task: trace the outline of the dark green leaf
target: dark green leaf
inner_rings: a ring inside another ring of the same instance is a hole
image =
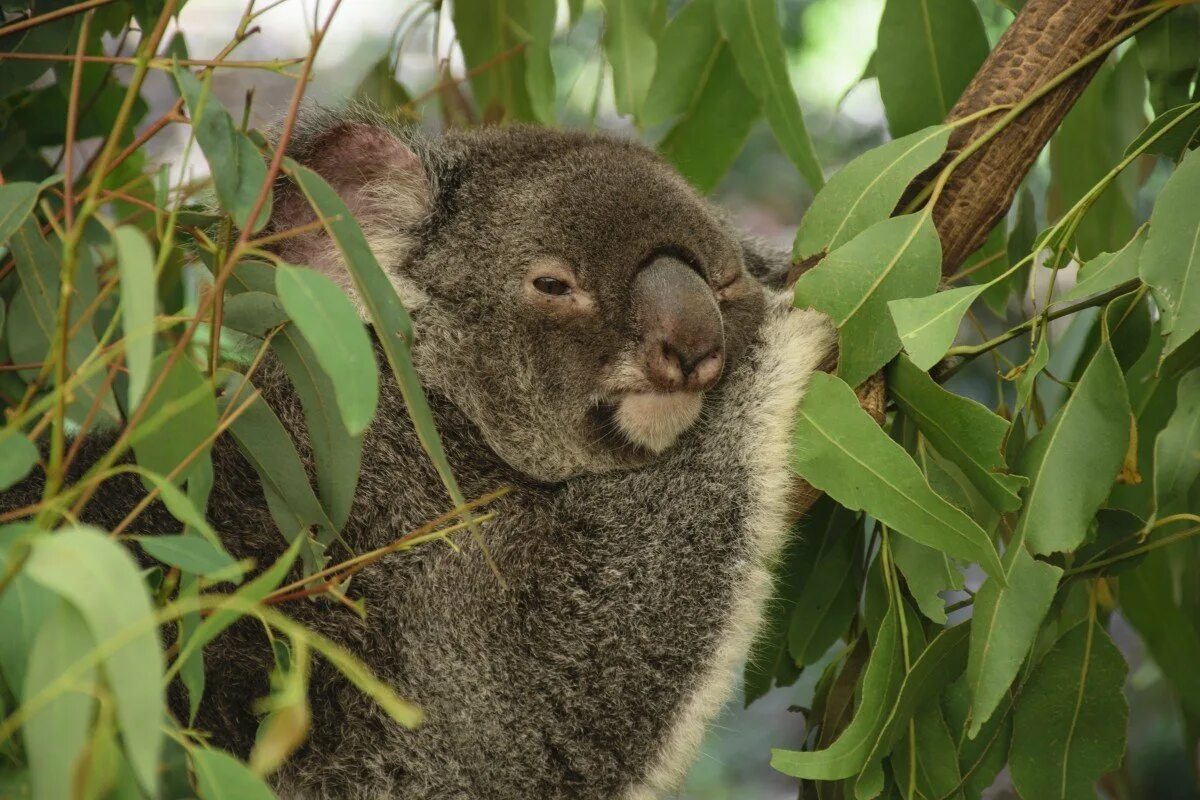
[[[1156,112],[1161,114],[1168,109],[1188,101],[1192,84],[1200,64],[1200,11],[1193,6],[1182,5],[1137,33],[1137,52],[1150,83],[1150,101]]]
[[[149,383],[154,352],[155,308],[155,281],[154,254],[141,231],[131,226],[125,225],[118,228],[113,234],[120,277],[120,299],[123,318],[125,363],[129,371],[127,403],[130,409],[137,408]]]
[[[1096,622],[1085,622],[1064,635],[1034,671],[1017,700],[1010,760],[1013,783],[1023,797],[1070,800],[1095,797],[1094,783],[1104,774],[1118,766],[1123,752],[1128,709],[1123,690],[1127,668],[1124,660],[1106,632]]]
[[[1166,425],[1155,439],[1153,483],[1156,509],[1160,514],[1171,511],[1174,504],[1186,498],[1189,491],[1200,476],[1200,370],[1191,370],[1178,381],[1176,407]]]
[[[955,791],[961,780],[956,744],[938,703],[927,703],[912,716],[912,727],[892,751],[890,761],[897,784],[904,792],[911,786],[915,796],[927,798],[962,797]]]
[[[653,31],[654,4],[645,0],[603,0],[606,13],[604,41],[605,52],[612,69],[614,91],[617,111],[622,114],[632,115],[635,119],[639,118],[653,77],[657,51]]]
[[[897,444],[889,438],[859,404],[851,388],[833,376],[817,372],[800,407],[791,458],[792,468],[808,481],[850,509],[862,509],[901,534],[956,557],[979,563],[993,577],[1002,573],[999,559],[986,533],[967,516],[931,490],[913,459]]]
[[[380,58],[368,71],[356,89],[354,94],[356,99],[369,103],[383,112],[392,112],[405,106],[411,102],[412,98],[396,77],[390,53]]]
[[[289,321],[290,317],[279,298],[273,293],[258,291],[245,291],[227,298],[224,304],[221,323],[224,327],[262,339],[271,330]]]
[[[1089,261],[1080,268],[1076,285],[1055,300],[1060,303],[1068,303],[1107,291],[1137,278],[1142,250],[1146,242],[1143,228],[1129,243],[1116,253],[1101,253]]]
[[[976,5],[970,0],[887,0],[879,26],[875,57],[876,72],[891,131],[895,137],[904,136],[927,126],[942,122],[989,53],[987,37]]]
[[[838,375],[855,387],[885,364],[900,350],[901,344],[888,308],[888,300],[928,295],[935,291],[940,273],[941,251],[939,239],[930,214],[919,212],[876,223],[830,254],[817,266],[804,274],[795,285],[795,305],[800,308],[811,306],[829,314],[839,329],[839,354]]]
[[[32,211],[36,203],[38,192],[38,185],[30,182],[15,182],[0,185],[0,245],[4,245],[14,233],[18,230]]]
[[[1027,541],[1034,554],[1073,550],[1084,540],[1090,522],[1108,494],[1124,460],[1129,439],[1131,413],[1123,376],[1110,343],[1105,342],[1098,350],[1069,398],[1051,422],[1038,435],[1023,452],[1019,472],[1031,479],[1017,531],[1018,540]]]
[[[184,356],[175,360],[158,390],[150,400],[145,413],[130,439],[139,464],[152,472],[167,476],[194,451],[208,452],[212,442],[205,443],[217,427],[217,406],[210,386],[193,363]],[[170,353],[164,352],[152,362],[150,373],[156,381],[170,359]],[[181,483],[185,474],[176,476],[176,483]]]
[[[964,577],[944,553],[905,537],[895,537],[892,541],[893,557],[904,576],[908,588],[922,613],[934,622],[945,624],[947,617],[940,592],[963,588]]]
[[[776,139],[811,187],[817,191],[824,183],[823,174],[807,131],[799,104],[788,74],[787,61],[774,0],[717,0],[717,10],[720,27],[731,48],[746,85],[759,96]]]
[[[472,73],[473,94],[486,119],[493,122],[508,119],[533,120],[535,116],[526,78],[526,41],[520,32],[530,30],[528,0],[478,0],[478,2],[452,4],[454,28],[467,66]]]
[[[801,667],[815,663],[835,641],[844,635],[857,608],[856,560],[860,552],[861,525],[854,527],[858,516],[835,503],[827,502],[827,514],[807,520],[800,533],[801,537],[808,540],[806,549],[808,573],[796,594],[787,634],[788,648],[794,664]]]
[[[698,104],[719,56],[726,48],[718,28],[715,10],[715,0],[694,0],[682,8],[667,24],[657,44],[657,64],[646,99],[641,119],[645,125],[658,125],[686,112]]]
[[[1148,144],[1144,152],[1164,156],[1176,162],[1182,160],[1200,132],[1200,106],[1190,103],[1167,110],[1156,117],[1126,149],[1125,155],[1130,155],[1153,137],[1154,141]]]
[[[889,389],[899,405],[915,422],[923,434],[937,450],[960,467],[974,486],[999,511],[1013,511],[1021,505],[1018,493],[1025,481],[1022,477],[1003,474],[1006,462],[1001,454],[1002,445],[1009,429],[1008,423],[975,401],[945,390],[902,355],[889,370]]]
[[[1012,726],[1011,702],[1005,699],[1000,708],[982,728],[973,739],[967,736],[967,719],[970,707],[970,696],[965,676],[950,685],[942,697],[942,704],[945,717],[955,741],[955,748],[959,759],[960,772],[964,777],[964,798],[980,798],[1007,762]]]
[[[0,491],[3,491],[24,478],[38,461],[40,455],[36,446],[18,430],[13,428],[0,429]]]

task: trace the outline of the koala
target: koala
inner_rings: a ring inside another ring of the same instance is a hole
[[[280,608],[351,650],[398,693],[423,708],[426,722],[412,731],[399,726],[318,658],[309,682],[313,722],[308,740],[272,779],[281,797],[338,800],[579,798],[644,800],[678,787],[708,724],[729,697],[770,589],[770,566],[790,528],[792,480],[787,468],[795,410],[810,376],[835,351],[835,332],[823,314],[793,308],[779,284],[789,261],[742,236],[652,150],[608,136],[523,127],[454,130],[432,140],[367,113],[308,111],[294,135],[289,154],[323,176],[344,198],[414,319],[413,356],[451,465],[466,497],[512,486],[481,531],[488,553],[464,536],[456,548],[437,541],[383,558],[355,576],[348,594],[365,602],[365,620],[333,602],[300,600]],[[384,545],[446,510],[448,501],[382,358],[379,413],[365,435],[361,476],[342,539],[355,553]],[[261,625],[243,620],[206,649],[207,689],[195,727],[211,733],[213,743],[245,757],[257,731],[254,702],[267,694],[272,657]],[[214,447],[216,481],[207,513],[232,554],[269,565],[284,550],[254,470],[224,437]],[[253,381],[312,463],[301,403],[281,367],[268,357]],[[324,231],[281,240],[279,257],[323,271],[354,295],[345,267]],[[136,481],[118,477],[98,493],[87,516],[101,525],[119,520],[143,490]],[[279,183],[270,230],[283,230],[314,219],[296,188]],[[157,505],[137,522],[143,533],[179,528]],[[186,709],[181,689],[173,687],[175,708]]]

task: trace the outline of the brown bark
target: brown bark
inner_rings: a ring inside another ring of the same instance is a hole
[[[1006,213],[1021,182],[1051,136],[1104,61],[1099,59],[1040,99],[953,172],[934,209],[934,219],[943,247],[943,274],[951,274],[984,242],[993,227]],[[952,122],[992,106],[1018,103],[1137,19],[1124,15],[1147,0],[1028,0],[947,117]],[[995,124],[999,114],[986,116],[953,132],[947,152],[930,176]],[[878,374],[858,389],[862,406],[880,421],[886,399],[884,382]],[[820,491],[799,480],[793,495],[796,514],[803,514],[820,496]],[[821,260],[816,257],[793,267],[792,281]],[[921,179],[909,190],[913,197],[924,183]]]

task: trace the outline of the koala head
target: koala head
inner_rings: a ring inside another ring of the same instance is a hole
[[[427,388],[448,398],[477,426],[490,448],[516,469],[542,482],[645,464],[672,446],[701,415],[707,398],[744,354],[764,315],[763,287],[747,271],[741,241],[681,177],[650,150],[632,142],[586,134],[517,127],[450,132],[436,142],[361,113],[310,114],[294,138],[291,155],[322,175],[345,199],[414,319],[414,360]],[[350,290],[346,269],[324,231],[283,240],[277,251],[283,259],[320,269]],[[314,217],[296,190],[280,187],[272,227],[277,230],[303,224]]]

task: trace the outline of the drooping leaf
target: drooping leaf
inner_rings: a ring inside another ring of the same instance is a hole
[[[726,47],[718,27],[715,9],[715,0],[694,0],[683,7],[666,25],[657,43],[657,63],[647,95],[641,120],[646,125],[658,125],[686,112],[697,104],[720,54]]]
[[[13,182],[0,185],[0,246],[6,244],[11,236],[18,230],[32,211],[36,203],[39,186],[34,182]]]
[[[935,622],[943,625],[947,619],[944,602],[938,593],[949,590],[960,589],[964,586],[964,577],[946,554],[906,537],[895,537],[891,543],[894,561],[904,576],[909,590],[922,613]]]
[[[1149,142],[1144,152],[1164,156],[1175,162],[1181,161],[1200,134],[1200,107],[1192,102],[1169,109],[1158,115],[1126,149],[1125,153],[1126,157]]]
[[[72,796],[79,761],[86,746],[94,712],[96,673],[95,667],[87,667],[46,705],[26,720],[22,728],[35,800],[55,800]],[[23,693],[24,697],[33,697],[47,688],[86,656],[96,643],[81,614],[68,603],[59,601],[57,608],[46,618],[36,637],[29,655],[29,667]]]
[[[137,408],[149,383],[154,352],[155,308],[155,295],[154,254],[141,231],[132,226],[122,225],[113,234],[120,280],[120,298],[125,336],[125,362],[129,372],[127,403],[129,409]]]
[[[1200,191],[1200,157],[1194,152],[1187,156],[1173,173],[1158,195],[1151,217],[1149,236],[1140,258],[1140,275],[1151,287],[1162,315],[1166,343],[1162,355],[1167,357],[1200,330],[1200,248],[1193,246],[1200,234],[1200,204],[1193,202]]]
[[[1149,553],[1137,567],[1122,574],[1120,580],[1121,615],[1137,630],[1155,663],[1177,692],[1182,704],[1190,715],[1200,716],[1200,672],[1195,668],[1200,661],[1200,634],[1197,630],[1196,621],[1176,599],[1170,560],[1172,556],[1165,547]]]
[[[169,565],[178,567],[185,572],[205,576],[225,571],[235,566],[236,561],[223,549],[202,538],[188,535],[153,535],[136,537],[140,545],[150,556]]]
[[[1156,510],[1160,513],[1171,510],[1173,504],[1185,499],[1200,476],[1200,370],[1194,369],[1183,376],[1178,382],[1176,407],[1167,423],[1155,439],[1153,480]]]
[[[912,729],[895,745],[890,759],[897,785],[905,789],[912,786],[917,796],[929,798],[962,797],[956,791],[962,778],[954,739],[938,703],[927,703],[912,716]]]
[[[785,774],[813,780],[839,780],[855,776],[861,770],[886,724],[887,717],[901,688],[904,662],[901,645],[897,610],[891,607],[884,617],[878,633],[863,677],[859,707],[850,724],[829,747],[815,752],[772,749],[771,767]]]
[[[288,325],[272,340],[272,348],[283,364],[302,403],[315,469],[319,497],[334,525],[341,529],[348,519],[359,475],[363,436],[349,433],[338,410],[332,381],[318,366],[316,357],[307,341],[297,330]]]
[[[251,227],[256,232],[270,219],[271,201],[270,194],[257,218],[251,222],[250,216],[267,176],[267,169],[261,153],[250,138],[239,130],[229,113],[212,92],[212,72],[208,73],[203,82],[185,68],[175,65],[174,76],[192,119],[192,130],[201,149],[210,166],[215,190],[222,208],[229,213],[239,228]]]
[[[738,70],[729,47],[726,43],[718,41],[715,61],[708,68],[693,102],[660,144],[660,148],[669,161],[701,192],[712,191],[732,165],[761,112],[760,101],[745,84]],[[646,107],[651,108],[649,99]]]
[[[950,685],[942,695],[942,706],[945,718],[955,740],[954,746],[959,761],[960,773],[964,776],[963,797],[968,798],[980,797],[992,784],[997,775],[1007,762],[1012,726],[1011,700],[1004,698],[1000,707],[985,724],[974,738],[967,737],[967,719],[970,707],[970,698],[965,675]]]
[[[1125,247],[1115,253],[1101,253],[1083,265],[1080,269],[1076,285],[1056,299],[1060,303],[1068,303],[1107,291],[1137,278],[1141,255],[1146,239],[1143,228]]]
[[[795,258],[806,258],[825,251],[834,251],[867,229],[891,216],[904,191],[914,178],[940,157],[945,149],[951,130],[948,126],[940,125],[923,129],[870,150],[852,161],[830,178],[828,183],[817,195],[801,221],[793,249]]]
[[[301,188],[309,202],[320,215],[346,263],[358,294],[366,306],[419,438],[439,474],[454,505],[462,505],[466,502],[454,477],[438,436],[425,395],[411,359],[412,325],[394,287],[384,274],[353,217],[335,191],[315,173],[289,160],[285,160],[288,172]]]
[[[8,686],[18,693],[25,684],[28,656],[45,617],[53,612],[59,601],[56,595],[31,578],[21,570],[17,570],[0,596],[0,628],[5,632],[0,638],[0,669]],[[36,530],[31,524],[15,523],[0,528],[0,570],[15,569],[16,550],[23,547]]]
[[[767,606],[763,630],[756,638],[745,666],[744,699],[747,706],[770,689],[772,683],[781,686],[794,682],[800,671],[789,652],[789,629],[806,588],[816,579],[823,580],[825,576],[815,574],[814,564],[823,550],[836,547],[842,539],[851,540],[851,533],[844,528],[849,522],[845,510],[827,497],[822,497],[799,523],[795,532],[788,540],[775,575],[772,597]],[[841,582],[854,588],[848,570]],[[851,614],[857,596],[851,593]],[[821,602],[830,603],[832,598],[820,597]],[[813,616],[810,607],[803,615]],[[836,638],[836,632],[826,646]]]
[[[162,739],[163,689],[163,659],[153,618],[153,610],[137,567],[127,551],[101,531],[83,526],[67,528],[35,539],[24,571],[33,579],[67,600],[83,617],[97,643],[119,637],[127,643],[103,659],[104,678],[116,705],[116,717],[127,756],[141,786],[153,796],[156,792]]]
[[[352,303],[337,285],[327,277],[313,270],[300,267],[281,267],[276,270],[276,286],[279,297],[292,320],[310,345],[319,364],[331,380],[346,429],[353,435],[361,433],[373,418],[378,400],[378,379],[373,348],[369,337]]]
[[[1119,765],[1124,746],[1128,706],[1122,691],[1128,667],[1107,633],[1096,622],[1084,622],[1063,636],[1033,672],[1017,700],[1010,760],[1013,783],[1023,797],[1070,799],[1095,798],[1094,784],[1102,775]]]
[[[796,283],[794,304],[801,308],[811,306],[829,314],[839,329],[839,354],[838,375],[855,387],[889,361],[900,350],[901,342],[888,308],[889,300],[928,295],[934,293],[940,273],[941,251],[940,242],[930,214],[919,212],[876,223],[830,254],[818,265],[804,274]]]
[[[217,407],[211,387],[194,364],[184,356],[175,360],[147,407],[146,411],[130,438],[138,463],[152,472],[166,476],[195,451],[207,452],[211,445],[207,440],[217,427]],[[153,361],[150,368],[153,383],[167,366],[171,353],[165,352]],[[176,483],[181,483],[186,474],[177,475]]]
[[[817,372],[800,407],[791,456],[791,466],[800,476],[850,509],[862,509],[901,534],[956,557],[979,563],[989,575],[1001,575],[1000,561],[985,532],[965,514],[932,491],[913,459],[883,432],[859,404],[852,390],[838,378]]]
[[[782,149],[815,192],[824,185],[824,177],[805,124],[798,100],[789,78],[782,36],[774,0],[717,0],[717,13],[721,31],[729,43],[738,67],[746,84],[762,101],[767,119]]]
[[[274,800],[276,796],[264,782],[243,763],[222,751],[213,749],[195,748],[190,753],[201,800]]]
[[[643,0],[603,0],[606,13],[604,44],[605,52],[612,71],[616,108],[619,113],[639,118],[652,80],[656,62],[657,50],[654,35],[654,3]]]
[[[527,42],[524,53],[526,62],[525,82],[534,116],[543,123],[550,124],[556,121],[556,86],[555,75],[551,59],[551,46],[554,34],[557,8],[557,0],[526,0],[528,10],[526,18],[528,26],[520,31]]]
[[[909,360],[901,356],[893,364],[889,371],[889,390],[901,408],[914,420],[921,431],[936,449],[960,467],[972,484],[999,511],[1014,511],[1020,504],[1018,493],[1025,481],[1022,477],[1003,474],[1006,467],[1001,448],[1010,424],[975,401],[945,390]]]
[[[887,0],[880,22],[874,60],[882,98],[893,137],[905,136],[924,127],[941,123],[988,55],[989,47],[982,20],[975,4],[969,0]]]
[[[968,736],[974,739],[1005,696],[1035,640],[1038,630],[1054,596],[1062,570],[1032,557],[1019,542],[1014,542],[1006,554],[1007,586],[1003,587],[993,580],[986,581],[975,596],[969,657],[966,675],[971,699]]]
[[[857,532],[853,526],[857,516],[835,503],[829,502],[823,507],[828,512],[802,527],[800,535],[810,537],[806,548],[808,573],[795,597],[787,631],[787,647],[794,665],[801,667],[815,663],[836,640],[844,634],[857,608],[857,595],[855,559],[859,552],[860,527]]]
[[[354,92],[355,98],[372,105],[383,112],[393,112],[410,103],[412,99],[409,93],[396,77],[391,55],[385,53],[368,71]]]
[[[1030,479],[1023,510],[1018,524],[1017,537],[1027,542],[1034,554],[1073,550],[1084,540],[1090,522],[1108,494],[1125,458],[1130,434],[1130,407],[1123,376],[1110,342],[1105,342],[1100,347],[1069,398],[1057,414],[1023,452],[1019,472]]]

